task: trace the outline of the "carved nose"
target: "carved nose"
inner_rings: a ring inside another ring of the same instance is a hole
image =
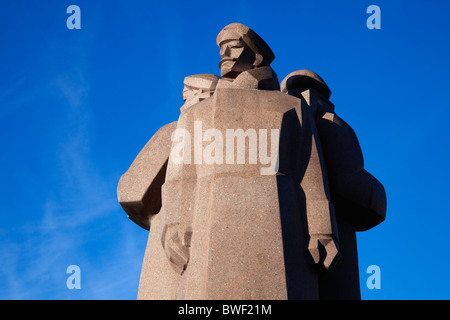
[[[229,56],[229,47],[226,45],[225,45],[221,47],[220,50],[220,55],[221,57],[228,56]]]

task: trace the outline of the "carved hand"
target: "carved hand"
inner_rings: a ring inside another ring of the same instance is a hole
[[[167,257],[171,265],[177,273],[182,274],[186,268],[189,258],[189,251],[186,245],[182,241],[179,236],[178,230],[180,229],[178,224],[165,225],[162,235],[162,243]]]
[[[315,263],[318,264],[322,262],[324,266],[327,270],[331,270],[337,265],[338,265],[341,259],[341,255],[339,249],[336,239],[332,235],[322,234],[317,234],[315,235],[311,235],[310,241],[308,247],[308,249]]]

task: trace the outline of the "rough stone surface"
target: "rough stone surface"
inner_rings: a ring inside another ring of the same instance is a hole
[[[337,218],[337,226],[342,257],[342,263],[334,269],[320,274],[319,281],[320,299],[360,299],[360,289],[356,235],[356,231],[365,231],[384,221],[386,210],[386,195],[383,185],[365,170],[362,152],[356,135],[352,128],[343,120],[336,115],[334,106],[329,100],[331,93],[323,79],[313,72],[308,70],[298,70],[290,74],[282,81],[281,90],[306,102],[314,113],[315,120],[322,145],[327,172],[330,183],[331,198],[334,205]]]
[[[385,219],[386,199],[383,186],[364,169],[362,154],[355,133],[334,111],[334,106],[329,100],[331,92],[321,77],[309,70],[294,71],[284,79],[280,87],[277,76],[270,65],[275,56],[265,41],[251,29],[241,24],[234,23],[225,27],[218,35],[216,41],[220,49],[221,78],[210,74],[200,74],[186,77],[184,81],[183,100],[179,119],[161,128],[139,154],[118,183],[118,200],[132,221],[150,231],[141,274],[138,299],[360,299],[356,237],[355,232],[372,228]]]
[[[171,135],[176,126],[175,121],[160,128],[144,147],[135,159],[130,167],[124,175],[119,180],[117,192],[119,202],[130,219],[140,226],[146,229],[150,229],[150,220],[151,216],[158,213],[161,207],[161,187],[165,180],[168,157],[171,145],[170,142]]]
[[[183,99],[185,103],[180,109],[181,112],[193,105],[203,100],[209,98],[213,94],[216,87],[218,80],[221,78],[212,74],[199,74],[186,77],[184,80]]]

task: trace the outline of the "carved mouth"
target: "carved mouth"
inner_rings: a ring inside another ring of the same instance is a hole
[[[219,64],[219,68],[222,68],[223,65],[228,63],[232,63],[236,61],[236,59],[234,58],[225,58],[221,60]]]

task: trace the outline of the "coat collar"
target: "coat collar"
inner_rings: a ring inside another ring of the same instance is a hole
[[[280,90],[278,78],[276,74],[273,69],[269,66],[262,67],[253,69],[243,72],[233,80],[224,79],[220,79],[217,85],[216,89],[223,88],[243,89],[266,90]]]

